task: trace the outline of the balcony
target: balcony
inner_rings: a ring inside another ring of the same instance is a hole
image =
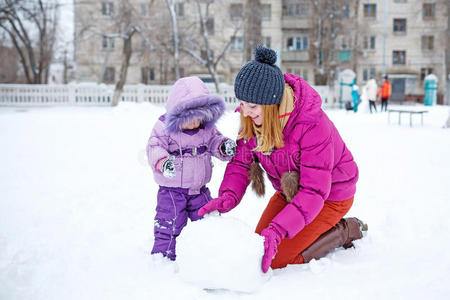
[[[283,17],[282,20],[282,29],[308,29],[312,27],[311,24],[311,22],[309,18],[295,18]]]
[[[309,51],[307,50],[303,50],[299,51],[282,51],[281,56],[281,60],[284,61],[305,61],[303,62],[309,61]]]

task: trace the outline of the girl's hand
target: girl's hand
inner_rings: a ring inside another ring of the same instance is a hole
[[[156,167],[156,169],[162,173],[164,177],[168,178],[172,178],[175,177],[176,173],[176,171],[174,163],[174,156],[169,156],[169,158],[160,160],[157,164]]]
[[[227,156],[233,157],[235,155],[236,151],[236,144],[233,140],[229,139],[222,143],[220,147],[220,151],[222,155]]]

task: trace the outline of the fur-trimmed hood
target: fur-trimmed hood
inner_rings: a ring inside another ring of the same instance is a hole
[[[207,128],[214,126],[215,122],[221,117],[225,110],[225,104],[223,98],[217,95],[212,95],[201,79],[197,77],[184,77],[175,82],[170,91],[166,105],[166,112],[165,123],[166,127],[169,132],[175,132],[181,130],[181,125],[192,120],[201,119],[203,125]]]

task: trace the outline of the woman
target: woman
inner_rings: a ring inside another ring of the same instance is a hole
[[[222,213],[230,211],[240,202],[251,179],[257,192],[263,194],[262,175],[257,165],[261,164],[276,191],[270,200],[257,225],[256,232],[265,238],[264,246],[265,252],[262,262],[263,272],[267,272],[268,268],[281,268],[289,264],[299,264],[325,255],[338,246],[350,247],[353,240],[361,238],[362,234],[360,227],[364,224],[355,218],[341,219],[351,207],[358,177],[358,170],[357,166],[335,127],[322,110],[320,96],[299,76],[292,74],[283,74],[275,64],[277,56],[273,50],[258,45],[255,52],[255,60],[247,63],[238,73],[235,80],[235,93],[240,102],[241,128],[237,141],[236,156],[228,163],[219,192],[219,196],[202,207],[198,213],[202,215],[216,210]]]

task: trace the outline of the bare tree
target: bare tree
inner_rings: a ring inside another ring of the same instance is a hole
[[[336,64],[336,53],[339,48],[337,42],[337,38],[343,34],[349,36],[354,35],[353,31],[350,27],[354,20],[348,14],[348,10],[349,6],[352,1],[346,0],[310,0],[312,10],[311,19],[313,24],[311,32],[311,43],[310,52],[312,61],[314,65],[315,84],[322,85],[328,84],[329,80],[332,81],[335,72]],[[350,50],[353,50],[354,43],[348,45]],[[343,29],[350,29],[349,31]]]
[[[196,7],[198,20],[200,27],[200,37],[191,36],[185,37],[180,46],[180,50],[189,55],[203,67],[207,69],[214,83],[217,92],[219,92],[219,83],[217,71],[218,65],[225,56],[226,53],[237,34],[241,29],[243,22],[241,22],[230,24],[230,26],[234,26],[232,34],[229,37],[225,36],[221,45],[211,45],[209,33],[211,29],[211,22],[210,5],[214,2],[211,0],[194,0],[194,4]],[[219,49],[219,55],[214,56],[214,49]],[[203,50],[204,55],[198,55],[199,50]],[[221,3],[216,3],[218,9]]]
[[[180,77],[180,67],[179,46],[179,32],[177,18],[175,7],[174,0],[166,0],[167,7],[168,7],[172,23],[172,29],[173,51],[175,70],[175,78],[177,81]]]
[[[119,36],[123,39],[123,48],[121,56],[121,65],[118,82],[116,83],[112,102],[112,106],[117,106],[125,84],[131,55],[132,53],[132,38],[134,34],[140,30],[139,26],[133,22],[133,11],[134,9],[128,1],[126,0],[121,2],[122,6],[120,7],[121,13],[117,21],[117,26],[120,32]]]
[[[108,25],[104,28],[100,28],[95,25],[95,21],[91,22],[87,20],[83,27],[79,29],[77,42],[86,41],[99,36],[108,40],[113,40],[120,39],[123,43],[121,54],[121,64],[118,79],[115,86],[112,102],[112,106],[116,106],[120,99],[127,77],[128,70],[133,52],[132,44],[133,38],[138,33],[147,45],[149,44],[148,37],[148,31],[153,29],[142,22],[142,16],[137,12],[130,0],[119,0],[117,12],[110,8],[108,12],[112,17]],[[107,47],[100,76],[103,76],[112,50]],[[154,2],[154,0],[148,2],[150,8]]]
[[[262,26],[261,5],[260,0],[246,0],[245,9],[245,18],[244,25],[245,23],[244,54],[244,63],[252,59],[253,49],[259,44],[261,44],[262,34]]]
[[[48,1],[38,0],[34,1],[18,0],[2,0],[0,7],[0,28],[7,33],[11,42],[19,55],[21,65],[27,82],[32,84],[47,83],[49,74],[49,68],[53,57],[58,21],[58,14],[59,6],[57,2],[49,0]]]

